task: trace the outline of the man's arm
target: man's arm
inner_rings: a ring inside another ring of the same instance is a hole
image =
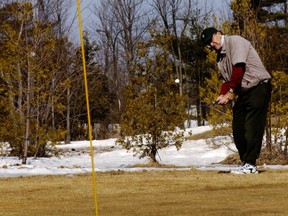
[[[234,66],[233,65],[231,79],[229,82],[224,82],[221,87],[219,96],[216,101],[217,101],[218,104],[227,104],[228,102],[233,100],[235,96],[234,94],[234,90],[238,88],[240,88],[242,79],[245,72],[245,64],[243,63],[239,63]]]

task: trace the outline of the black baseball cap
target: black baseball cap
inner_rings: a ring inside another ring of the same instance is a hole
[[[206,45],[210,44],[211,41],[214,34],[218,32],[218,30],[217,29],[213,27],[211,27],[204,29],[201,33],[201,38],[202,42]]]

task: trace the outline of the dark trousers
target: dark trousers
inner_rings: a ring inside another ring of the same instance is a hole
[[[262,143],[265,127],[267,114],[270,100],[271,96],[271,85],[270,81],[266,83],[262,82],[256,86],[244,93],[240,94],[233,108],[233,117],[232,126],[234,139],[240,158],[243,163],[247,163],[256,164],[256,160],[259,156],[261,151]]]

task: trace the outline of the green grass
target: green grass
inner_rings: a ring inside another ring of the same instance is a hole
[[[288,171],[284,170],[273,171],[269,170],[258,175],[244,175],[220,174],[215,171],[166,171],[120,172],[97,173],[97,193],[99,216],[189,216],[193,215],[234,216],[274,216],[288,216],[288,207],[287,203],[288,197]],[[63,216],[82,216],[95,215],[92,176],[88,175],[79,175],[75,176],[43,176],[0,179],[0,216],[40,216],[44,215]]]

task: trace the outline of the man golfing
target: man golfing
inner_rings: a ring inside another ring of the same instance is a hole
[[[254,174],[258,173],[256,161],[260,154],[264,132],[269,103],[271,96],[271,76],[265,68],[258,54],[249,41],[240,36],[236,35],[229,36],[212,27],[203,30],[201,34],[201,40],[211,49],[217,51],[217,63],[223,79],[223,81],[218,98],[216,99],[216,103],[220,105],[224,105],[231,102],[235,99],[235,95],[239,95],[233,107],[233,118],[232,125],[234,141],[236,145],[241,160],[243,164],[239,169],[231,171],[231,173],[238,174]]]

